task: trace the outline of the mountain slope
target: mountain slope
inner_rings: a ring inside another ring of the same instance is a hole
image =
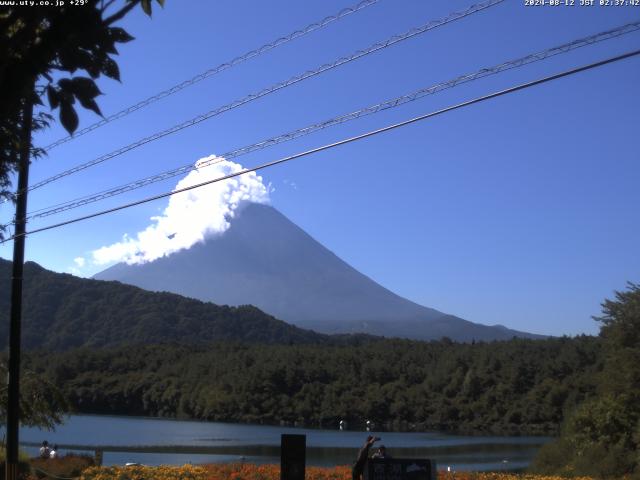
[[[506,339],[516,336],[529,337],[533,335],[497,326],[493,327],[477,324],[416,304],[393,293],[351,267],[272,207],[259,204],[249,204],[232,220],[230,228],[223,234],[184,250],[148,263],[137,265],[117,264],[96,275],[95,279],[116,280],[153,291],[168,291],[214,303],[234,305],[251,304],[287,322],[324,333],[346,333],[355,332],[420,339],[440,339],[443,335],[459,341]]]
[[[42,348],[60,350],[76,347],[95,347],[159,343],[203,344],[213,341],[227,340],[257,343],[325,343],[328,337],[289,325],[251,306],[235,307],[219,306],[169,293],[156,293],[116,282],[106,282],[81,278],[49,271],[32,262],[26,262],[23,297],[22,345],[26,348]],[[10,302],[11,262],[0,259],[0,342],[7,344]]]

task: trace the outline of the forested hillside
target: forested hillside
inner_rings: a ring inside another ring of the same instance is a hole
[[[368,419],[387,428],[442,429],[452,431],[508,433],[555,433],[564,415],[594,391],[593,374],[600,369],[600,341],[594,336],[543,340],[514,340],[507,342],[460,344],[445,341],[428,343],[398,340],[366,342],[361,345],[255,345],[222,343],[195,347],[164,345],[96,350],[83,349],[54,353],[32,353],[25,364],[60,386],[79,412],[159,416],[242,422],[289,423],[331,427],[343,418],[355,426]]]
[[[292,326],[273,317],[252,306],[232,307],[220,306],[167,293],[155,293],[115,282],[95,281],[49,271],[32,262],[26,262],[25,269],[23,308],[22,344],[25,349],[41,348],[56,350],[85,346],[92,347],[173,342],[196,344],[227,340],[267,343],[324,343],[329,337]],[[11,262],[0,259],[0,343],[7,345],[10,292]]]

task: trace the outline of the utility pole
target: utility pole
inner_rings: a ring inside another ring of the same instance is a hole
[[[9,355],[8,378],[7,435],[5,469],[5,480],[18,480],[19,431],[20,413],[20,364],[21,342],[22,292],[26,223],[28,179],[30,156],[33,109],[33,82],[26,91],[22,114],[16,205],[14,239],[10,323]]]

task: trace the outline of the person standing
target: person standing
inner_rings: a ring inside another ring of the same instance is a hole
[[[48,445],[48,444],[47,440],[43,441],[39,451],[40,458],[49,458],[50,456],[50,449]]]
[[[49,458],[54,459],[58,457],[58,444],[54,445],[50,452],[49,457]]]
[[[389,459],[392,457],[387,453],[386,448],[384,445],[380,445],[378,448],[377,452],[373,454],[372,458],[375,459]]]
[[[362,480],[365,466],[368,459],[369,450],[375,442],[380,440],[380,437],[368,436],[363,446],[359,452],[357,459],[353,467],[352,472],[352,480]]]

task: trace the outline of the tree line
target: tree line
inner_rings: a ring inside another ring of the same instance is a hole
[[[601,367],[593,380],[596,386],[595,394],[590,396],[565,418],[560,437],[542,449],[535,463],[536,470],[545,473],[559,473],[569,475],[587,475],[596,478],[617,478],[640,479],[640,285],[629,283],[627,291],[616,292],[615,300],[607,300],[602,304],[604,316],[597,318],[601,323]]]
[[[391,339],[368,341],[353,345],[271,345],[232,343],[216,343],[204,346],[168,344],[97,349],[82,348],[63,352],[33,352],[26,358],[26,366],[59,387],[76,411],[83,413],[138,415],[220,421],[336,427],[341,419],[356,427],[369,419],[381,428],[409,430],[433,429],[474,433],[483,432],[511,434],[556,434],[563,417],[595,392],[594,375],[601,370],[601,342],[596,337],[582,337],[466,344],[458,344],[450,341],[424,342]]]

